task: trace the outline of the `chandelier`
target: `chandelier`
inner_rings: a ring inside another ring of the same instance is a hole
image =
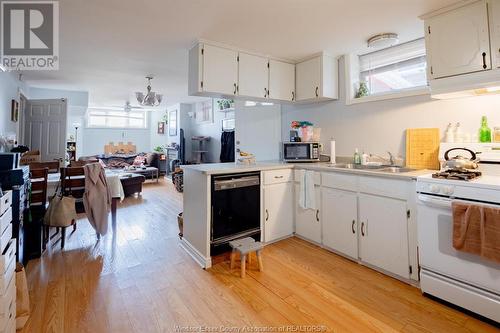
[[[145,94],[141,92],[136,92],[136,97],[139,104],[143,106],[158,106],[161,104],[163,95],[162,94],[158,94],[152,90],[150,81],[153,79],[153,76],[145,76],[148,81],[147,89],[147,93]]]

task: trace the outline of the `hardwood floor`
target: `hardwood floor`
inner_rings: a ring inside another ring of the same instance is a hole
[[[288,239],[266,247],[263,252],[264,272],[257,272],[254,259],[245,279],[239,278],[239,270],[230,271],[228,257],[219,258],[218,263],[208,271],[202,270],[178,245],[176,214],[182,210],[182,198],[169,183],[162,181],[158,184],[146,184],[142,197],[126,199],[118,208],[117,235],[110,233],[97,242],[94,232],[85,219],[79,220],[77,231],[68,238],[65,250],[61,252],[59,243],[52,244],[40,260],[31,261],[27,268],[32,311],[30,319],[22,332],[176,332],[176,326],[215,326],[240,327],[244,326],[323,325],[328,331],[343,332],[500,332],[498,329],[463,313],[422,296],[419,290],[296,238]]]

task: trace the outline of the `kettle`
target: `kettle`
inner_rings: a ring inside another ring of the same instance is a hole
[[[477,169],[479,160],[475,152],[469,149],[465,148],[453,148],[446,151],[444,156],[445,160],[445,167],[451,169]],[[456,150],[460,150],[467,151],[471,156],[469,159],[461,155],[457,155],[451,158],[449,157],[449,153]]]

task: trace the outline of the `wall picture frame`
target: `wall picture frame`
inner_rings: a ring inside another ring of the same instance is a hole
[[[14,122],[18,122],[19,118],[19,102],[13,99],[11,101],[11,121]]]
[[[177,134],[177,117],[178,113],[177,110],[178,109],[169,111],[168,127],[169,129],[169,136],[176,136]]]
[[[164,135],[165,133],[165,122],[159,121],[161,122],[158,122],[157,134]]]

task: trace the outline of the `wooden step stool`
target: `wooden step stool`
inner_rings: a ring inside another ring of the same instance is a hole
[[[263,271],[263,267],[261,255],[261,251],[263,247],[261,243],[256,241],[250,237],[239,239],[229,242],[229,245],[232,247],[231,260],[230,266],[231,270],[234,268],[234,264],[236,252],[240,252],[241,270],[241,277],[244,278],[246,273],[246,266],[247,254],[248,256],[248,264],[251,265],[251,253],[256,252],[258,264],[259,271]]]

